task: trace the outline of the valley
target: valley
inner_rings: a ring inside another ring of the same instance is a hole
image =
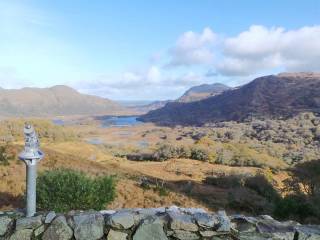
[[[254,215],[267,214],[284,219],[297,219],[304,222],[317,223],[319,219],[316,211],[314,217],[288,216],[280,211],[288,196],[295,194],[298,189],[292,187],[310,183],[299,176],[297,170],[307,168],[309,163],[317,164],[320,153],[320,118],[316,109],[317,105],[313,108],[303,107],[294,114],[255,116],[237,121],[231,119],[212,121],[193,112],[188,113],[194,123],[200,121],[204,124],[189,124],[176,122],[146,121],[149,117],[167,110],[173,106],[194,106],[217,101],[225,96],[234,96],[234,91],[244,91],[248,86],[232,89],[222,86],[223,91],[211,93],[212,85],[209,92],[198,94],[207,86],[202,84],[200,88],[193,88],[182,96],[189,96],[164,104],[154,103],[158,108],[140,116],[150,105],[134,108],[121,107],[120,112],[105,115],[99,110],[97,114],[78,114],[14,117],[3,116],[0,127],[0,190],[0,210],[22,208],[24,204],[23,196],[25,189],[25,165],[16,158],[23,146],[23,126],[26,121],[33,123],[41,142],[41,147],[46,155],[39,167],[39,172],[61,168],[67,168],[81,171],[90,176],[116,176],[116,198],[104,208],[112,209],[119,208],[154,207],[175,205],[183,207],[200,207],[213,212],[224,208],[230,213],[241,213]],[[267,92],[259,91],[258,100],[254,99],[254,104],[257,110],[265,103]],[[170,111],[170,121],[176,117],[187,119],[182,110],[178,116]],[[311,208],[317,209],[313,202],[316,196],[310,196],[307,201]],[[239,103],[230,101],[228,106],[233,110]],[[272,110],[273,103],[283,100],[274,98],[269,103]],[[237,108],[240,113],[246,114],[248,108]],[[310,91],[299,92],[302,97],[310,95]],[[317,96],[312,93],[315,104],[317,104]],[[206,99],[194,100],[205,95]],[[81,101],[87,101],[76,93]],[[268,80],[264,80],[264,85],[269,85]],[[196,94],[192,95],[192,89],[196,89]],[[317,171],[317,167],[311,167],[312,171]],[[316,81],[313,74],[310,81]],[[277,113],[285,110],[281,107]],[[299,101],[300,106],[306,103]]]

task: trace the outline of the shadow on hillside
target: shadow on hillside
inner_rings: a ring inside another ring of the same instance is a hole
[[[148,178],[149,185],[150,184],[163,187],[173,192],[179,193],[191,198],[201,203],[212,211],[216,211],[220,209],[224,209],[230,212],[245,213],[256,215],[263,214],[271,214],[273,207],[272,199],[268,196],[260,193],[258,189],[251,188],[243,186],[241,182],[236,180],[237,176],[230,175],[232,176],[214,177],[209,177],[202,182],[199,182],[191,180],[167,181],[163,181],[160,179],[152,178]],[[278,194],[271,184],[267,184],[265,189],[260,190],[270,193],[271,198],[276,198]],[[181,203],[176,203],[183,207],[189,207]],[[253,179],[254,177],[251,178],[259,184],[259,179]],[[214,184],[211,180],[214,179]]]
[[[18,195],[16,196],[6,192],[0,192],[0,209],[11,208],[22,208],[24,205],[24,200],[22,195]]]

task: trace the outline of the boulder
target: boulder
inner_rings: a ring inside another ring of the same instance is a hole
[[[58,216],[53,220],[51,224],[48,228],[44,233],[42,239],[45,240],[68,240],[72,238],[73,237],[73,233],[72,229],[68,226],[66,219],[64,216]]]
[[[12,219],[7,216],[0,216],[0,237],[5,235],[8,230],[10,227],[13,221]]]
[[[196,240],[201,238],[195,233],[187,231],[181,230],[175,230],[173,236],[178,239],[183,240]]]
[[[282,223],[272,219],[264,219],[262,220],[261,220],[256,224],[258,232],[261,233],[268,234],[274,237],[274,238],[278,238],[284,240],[290,240],[294,239],[295,231],[295,226],[290,223]]]
[[[77,240],[96,240],[101,238],[104,234],[104,218],[102,214],[95,212],[97,213],[92,212],[94,213],[82,214],[73,216],[74,228],[74,235],[76,239]]]
[[[16,230],[27,229],[35,229],[42,225],[42,216],[40,215],[32,217],[30,217],[20,218],[16,220]]]
[[[126,240],[128,235],[129,234],[117,231],[115,231],[111,229],[110,230],[107,236],[107,240]]]
[[[138,228],[133,237],[133,240],[166,240],[168,239],[163,229],[163,225],[161,223],[155,222],[153,223],[141,224]]]
[[[134,217],[132,213],[127,211],[125,212],[118,212],[109,216],[107,221],[109,225],[116,229],[127,229],[131,228],[134,224]]]
[[[32,229],[19,229],[21,230],[17,230],[10,236],[9,240],[31,240],[33,231]]]
[[[218,213],[217,217],[219,222],[219,226],[217,230],[217,232],[229,232],[231,228],[231,222],[228,216],[227,216],[225,211],[218,211]]]
[[[320,227],[318,224],[317,226],[313,225],[308,225],[306,226],[296,226],[296,230],[298,234],[298,236],[297,240],[320,240]]]
[[[46,216],[44,222],[44,223],[48,224],[52,222],[52,220],[56,217],[56,213],[54,211],[50,211]]]
[[[43,225],[41,225],[41,226],[34,230],[34,236],[37,237],[41,235],[44,231],[45,230],[45,226]]]
[[[198,231],[198,227],[194,222],[191,216],[188,215],[175,212],[171,212],[169,213],[170,219],[170,225],[171,229],[176,230],[182,230],[189,231],[193,232]]]
[[[214,215],[210,215],[207,213],[206,213],[199,212],[194,214],[194,217],[199,226],[203,227],[204,228],[212,228],[218,224],[219,224],[218,218]]]

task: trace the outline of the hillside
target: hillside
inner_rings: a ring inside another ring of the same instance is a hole
[[[231,89],[231,88],[223,84],[219,83],[215,83],[211,84],[204,84],[197,86],[192,87],[183,94],[178,100],[180,102],[189,102],[201,100],[207,98],[211,96],[214,96],[223,92],[227,90]]]
[[[285,118],[296,115],[301,112],[308,112],[320,113],[320,74],[316,73],[281,73],[283,74],[260,77],[245,85],[236,89],[226,91],[219,95],[207,98],[203,100],[194,102],[187,103],[173,102],[160,109],[152,111],[141,117],[141,121],[148,121],[166,125],[201,125],[212,122],[227,121],[242,121],[250,117],[266,117]]]
[[[227,90],[231,89],[231,88],[223,84],[219,83],[215,83],[211,84],[204,84],[192,87],[185,92],[182,96],[175,100],[171,100],[155,101],[151,103],[145,105],[137,106],[132,107],[132,109],[142,114],[144,114],[150,111],[156,110],[161,108],[165,106],[167,103],[176,102],[190,102],[197,101],[213,96],[217,95]]]
[[[11,89],[0,89],[0,116],[43,116],[66,115],[104,114],[114,114],[125,109],[124,108],[110,100],[94,96],[82,94],[69,87],[60,85],[48,88],[33,88]]]

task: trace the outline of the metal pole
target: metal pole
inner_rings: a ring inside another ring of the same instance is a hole
[[[34,129],[30,124],[26,124],[24,129],[25,141],[25,147],[23,151],[19,155],[19,159],[23,161],[26,165],[26,217],[33,217],[36,212],[36,188],[37,168],[37,164],[44,156],[43,152],[39,148],[39,142],[38,138]]]
[[[36,164],[29,164],[31,163],[25,165],[27,165],[26,171],[27,183],[26,189],[27,193],[26,206],[26,216],[29,217],[33,217],[36,212],[36,182],[37,172],[37,168]]]

